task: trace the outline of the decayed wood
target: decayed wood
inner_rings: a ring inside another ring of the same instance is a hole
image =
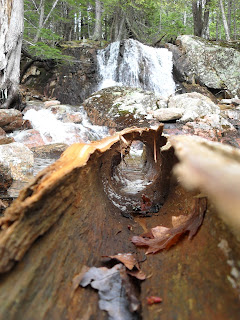
[[[85,167],[88,161],[91,156],[99,157],[105,152],[116,144],[115,151],[116,155],[121,155],[123,145],[120,143],[122,138],[125,142],[137,139],[154,140],[154,135],[158,140],[161,135],[163,126],[160,126],[157,130],[149,129],[136,129],[136,128],[124,130],[114,136],[101,140],[101,142],[94,142],[90,144],[75,144],[68,148],[60,159],[41,173],[38,176],[28,187],[21,192],[19,197],[5,213],[4,217],[0,219],[0,225],[2,229],[0,233],[0,272],[4,272],[9,270],[13,266],[15,261],[19,261],[37,237],[44,234],[74,202],[78,197],[78,190],[74,190],[75,183],[72,179],[75,173],[75,171]],[[84,178],[78,177],[81,181]]]
[[[181,182],[189,190],[199,189],[209,197],[216,207],[221,217],[230,227],[236,236],[240,241],[240,216],[239,212],[240,204],[240,150],[230,146],[205,140],[198,137],[184,136],[176,136],[170,139],[178,158],[181,162],[176,166],[175,171]]]
[[[171,216],[191,213],[196,195],[185,191],[171,176],[171,170],[176,161],[172,147],[159,148],[167,141],[161,136],[162,126],[158,130],[130,128],[100,142],[87,145],[74,145],[67,149],[59,160],[41,173],[27,188],[22,191],[19,197],[7,211],[5,217],[1,220],[2,230],[0,234],[1,262],[2,272],[11,269],[0,276],[0,296],[1,306],[0,319],[23,319],[27,320],[48,319],[107,319],[107,314],[99,310],[97,293],[89,288],[78,288],[75,292],[71,281],[82,269],[84,265],[97,267],[103,265],[102,256],[130,252],[134,254],[147,275],[147,280],[137,284],[141,288],[139,298],[142,305],[142,319],[217,319],[238,319],[239,309],[238,291],[232,287],[228,279],[232,268],[226,263],[228,259],[239,260],[239,245],[210,208],[202,227],[193,240],[189,241],[185,238],[173,248],[155,255],[144,256],[145,249],[138,249],[129,241],[133,235],[138,235],[158,225],[170,226]],[[121,213],[111,202],[103,187],[103,179],[111,175],[112,167],[118,164],[131,139],[144,141],[148,151],[149,170],[154,172],[156,176],[151,186],[143,191],[160,199],[165,194],[165,202],[159,213],[149,218],[136,217],[132,220],[124,218]],[[163,298],[162,304],[147,306],[146,297],[156,295]],[[231,251],[227,258],[218,246],[220,239],[227,241]],[[156,167],[161,174],[156,174]]]

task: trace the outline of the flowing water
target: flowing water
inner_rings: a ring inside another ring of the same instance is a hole
[[[135,40],[130,39],[124,41],[124,45],[122,42],[114,42],[104,49],[98,51],[98,56],[97,54],[99,72],[101,80],[99,86],[100,89],[114,85],[136,87],[152,91],[156,94],[165,97],[174,94],[175,90],[175,83],[172,76],[172,53],[165,48],[155,48],[147,46]]]
[[[137,41],[130,39],[123,42],[115,42],[110,44],[107,48],[98,51],[97,59],[100,78],[99,89],[114,85],[136,87],[152,91],[156,94],[165,97],[174,94],[175,90],[175,85],[172,75],[172,53],[163,48],[155,48],[144,45]],[[43,144],[64,143],[68,145],[79,142],[89,143],[90,141],[99,140],[109,134],[108,128],[94,125],[90,122],[83,107],[73,107],[64,105],[45,108],[43,104],[39,103],[30,102],[24,116],[24,120],[29,120],[34,130]],[[145,180],[144,173],[142,169],[141,157],[142,149],[132,145],[130,157],[119,166],[115,179],[121,179],[122,185],[122,191],[129,194],[135,194],[140,192],[151,182]],[[11,133],[16,142],[20,142],[30,146],[29,144],[33,138],[33,131],[28,130]],[[39,157],[35,159],[34,167],[31,174],[34,176],[41,170],[55,161],[56,159]],[[24,183],[15,181],[9,191],[10,197],[16,197],[20,189],[23,187]],[[80,121],[72,121],[73,118]]]

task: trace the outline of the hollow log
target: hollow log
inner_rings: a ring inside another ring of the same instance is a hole
[[[167,139],[162,134],[163,126],[157,129],[141,128],[126,129],[111,137],[89,144],[76,144],[69,147],[59,160],[44,170],[25,188],[0,220],[1,229],[0,236],[0,292],[1,306],[0,319],[108,319],[107,312],[99,310],[97,293],[89,288],[74,288],[72,281],[85,265],[98,267],[104,265],[103,256],[130,252],[135,255],[147,277],[146,281],[136,282],[142,307],[137,316],[141,319],[238,319],[239,312],[238,287],[234,289],[230,280],[232,267],[226,261],[231,260],[233,265],[239,258],[239,243],[218,217],[212,205],[209,206],[203,225],[195,237],[190,241],[183,237],[180,242],[169,250],[153,255],[145,256],[145,249],[138,249],[129,241],[134,234],[140,234],[158,225],[170,226],[172,215],[176,216],[191,213],[196,197],[196,192],[186,191],[172,175],[172,168],[180,160],[175,156],[173,147],[166,143]],[[133,220],[127,219],[123,213],[121,205],[124,201],[127,212],[131,212],[132,206],[141,201],[142,192],[134,195],[121,192],[119,182],[114,180],[114,172],[124,158],[133,140],[141,140],[146,145],[146,174],[153,182],[144,188],[144,195],[163,207],[151,217],[134,216]],[[162,297],[162,304],[147,305],[146,298],[153,295]],[[223,240],[227,242],[229,250],[223,250],[219,244]]]

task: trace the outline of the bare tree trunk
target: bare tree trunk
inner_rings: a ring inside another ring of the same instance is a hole
[[[118,33],[116,40],[116,41],[120,41],[122,38],[123,31],[125,22],[125,15],[123,15],[120,22],[119,26]]]
[[[194,21],[194,35],[197,36],[201,37],[202,31],[202,23],[203,25],[202,18],[202,3],[197,0],[193,0],[192,3],[193,23]]]
[[[23,0],[0,0],[0,108],[9,108],[16,104],[17,105],[20,101],[20,97],[18,92],[18,88],[20,72],[20,62],[22,41],[23,25]]]
[[[210,4],[211,0],[206,0],[204,11],[202,27],[202,31],[201,36],[205,38],[208,38],[209,30],[209,20],[210,8]]]
[[[220,36],[219,32],[220,26],[220,20],[219,13],[217,10],[216,25],[216,40],[219,40]]]
[[[222,0],[219,0],[220,9],[221,9],[223,23],[225,32],[226,40],[229,41],[230,39],[230,34],[228,25],[224,9],[223,2]]]
[[[229,30],[229,34],[231,34],[231,23],[232,7],[232,2],[233,2],[232,0],[228,0],[228,6],[227,21]]]
[[[102,12],[102,5],[100,0],[95,0],[95,24],[94,33],[92,37],[93,40],[101,40],[102,38],[102,24],[101,20]]]
[[[237,26],[236,21],[236,0],[233,0],[233,17],[234,15],[233,22],[233,26],[234,32],[233,30],[234,34],[234,40],[238,39],[237,38],[237,29],[236,24]]]
[[[206,0],[204,7],[203,9],[203,5],[202,1],[198,0],[193,0],[192,3],[192,9],[194,25],[194,35],[206,38],[208,33],[209,17],[210,10],[210,6],[211,0]]]
[[[40,36],[41,28],[43,27],[44,11],[45,4],[45,0],[41,0],[39,7],[40,8],[40,12],[39,19],[38,28],[36,34],[34,38],[34,43],[38,42],[39,36]]]

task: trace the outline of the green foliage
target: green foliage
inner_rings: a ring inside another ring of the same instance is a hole
[[[56,6],[53,8],[55,0],[24,0],[25,14],[24,46],[33,54],[45,58],[61,60],[65,58],[59,49],[56,45],[58,42],[72,40],[79,40],[83,38],[90,38],[93,33],[95,22],[95,0],[59,0]],[[116,24],[121,20],[123,16],[127,18],[124,26],[125,30],[122,37],[136,36],[142,41],[150,44],[156,41],[165,35],[165,40],[169,40],[176,37],[180,34],[193,34],[192,0],[102,0],[102,22],[103,38],[108,41],[112,39],[113,29]],[[209,34],[209,38],[216,38],[217,33],[219,38],[224,39],[224,30],[219,9],[219,4],[218,0],[211,0],[210,5]],[[235,0],[236,8],[232,7],[231,14],[231,31],[232,37],[239,37],[240,13],[240,7],[237,5],[239,0]],[[40,6],[44,2],[43,12],[44,12],[42,24],[40,20],[41,10]],[[227,14],[227,5],[230,0],[225,0],[225,9]],[[128,32],[130,28],[134,32],[132,35]]]
[[[43,42],[38,42],[34,45],[29,46],[28,50],[30,54],[36,57],[40,57],[42,59],[52,59],[61,61],[68,60],[68,61],[72,59],[72,57],[65,55],[62,54],[61,50],[57,49],[56,47],[52,47],[47,44]]]

